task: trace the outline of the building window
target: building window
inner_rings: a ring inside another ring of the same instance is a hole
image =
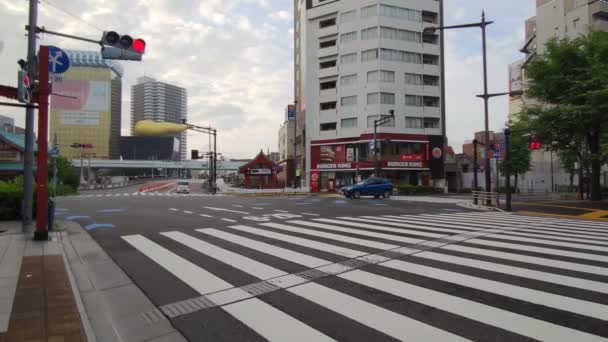
[[[395,81],[395,73],[392,71],[381,70],[379,71],[371,71],[367,73],[367,82],[370,83],[375,83],[379,82],[384,83],[394,83]]]
[[[367,6],[362,8],[361,11],[361,18],[364,18],[376,16],[378,15],[378,5],[374,4],[376,5]]]
[[[335,39],[331,40],[322,41],[320,42],[319,46],[321,49],[331,47],[336,46],[337,42],[337,40]]]
[[[440,98],[438,97],[433,97],[425,96],[424,99],[424,106],[427,107],[439,107],[440,105]]]
[[[424,75],[423,78],[423,84],[426,86],[439,86],[439,79],[441,79],[437,76],[428,75]]]
[[[337,83],[337,81],[333,80],[335,81],[328,81],[320,83],[320,89],[323,90],[336,89]]]
[[[345,23],[355,21],[356,19],[356,10],[352,10],[352,11],[345,12],[340,15],[340,19],[341,23]]]
[[[321,20],[319,23],[319,28],[326,28],[331,26],[335,26],[336,24],[336,18],[331,18],[329,19]]]
[[[337,62],[336,60],[331,60],[329,61],[325,61],[320,63],[320,69],[324,69],[331,68],[336,66]]]
[[[357,74],[352,74],[354,75],[349,75],[343,76],[341,77],[340,82],[341,86],[353,86],[357,84]]]
[[[422,64],[422,57],[420,54],[411,52],[380,48],[380,59],[389,61],[406,62],[404,63]]]
[[[424,118],[424,128],[427,129],[440,128],[440,119],[438,118]]]
[[[384,104],[389,104],[394,105],[395,103],[395,94],[389,93],[371,93],[367,95],[367,105]]]
[[[337,102],[335,101],[331,101],[333,102],[329,102],[321,103],[320,106],[320,110],[329,110],[336,109]]]
[[[379,59],[378,58],[378,49],[370,49],[372,50],[367,50],[362,52],[361,58],[362,62],[370,61]]]
[[[335,131],[337,128],[337,123],[335,122],[331,123],[326,123],[320,124],[320,130],[323,131]]]
[[[434,34],[424,34],[422,37],[422,41],[426,44],[438,45],[438,35]]]
[[[361,38],[362,40],[366,40],[377,39],[378,37],[378,27],[370,27],[372,28],[363,29],[361,32]]]
[[[422,107],[423,105],[423,98],[422,96],[412,95],[405,95],[405,105],[407,106]]]
[[[341,120],[341,128],[354,128],[358,127],[358,119],[356,118],[347,118]]]
[[[439,56],[435,55],[430,55],[426,54],[422,56],[423,62],[423,64],[432,65],[438,65],[439,63]]]
[[[344,107],[349,106],[353,106],[357,105],[357,96],[348,96],[346,97],[342,97],[341,100],[341,106]]]
[[[423,119],[418,117],[405,117],[405,128],[416,129],[422,129],[423,127]]]
[[[341,64],[352,64],[356,62],[357,58],[357,53],[353,53],[349,54],[343,55],[341,57]]]
[[[412,85],[422,85],[423,83],[423,76],[420,74],[406,73],[405,76],[405,84]]]
[[[378,120],[382,117],[379,115],[373,115],[367,117],[367,127],[370,128],[374,128],[374,121],[377,120]],[[382,125],[378,126],[381,127],[395,127],[395,118],[390,118],[392,119]],[[384,117],[384,116],[385,115],[381,116]]]
[[[422,22],[422,13],[421,11],[404,8],[400,7],[381,4],[380,7],[379,14],[382,16],[392,17],[400,19],[418,22]]]
[[[353,32],[342,34],[340,38],[340,43],[343,44],[355,41],[357,40],[357,31],[353,31]]]
[[[383,39],[397,40],[413,42],[420,43],[421,41],[421,34],[418,32],[411,31],[393,28],[387,27],[380,27],[380,37]]]

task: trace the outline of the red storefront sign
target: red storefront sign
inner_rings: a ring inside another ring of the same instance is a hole
[[[417,161],[421,161],[423,160],[423,156],[418,154],[401,154],[400,157],[400,161],[404,162]]]

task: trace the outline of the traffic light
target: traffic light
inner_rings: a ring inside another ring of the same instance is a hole
[[[191,150],[191,158],[192,160],[196,160],[200,159],[199,156],[199,151],[197,150]]]
[[[142,57],[145,52],[146,42],[142,39],[134,39],[128,35],[120,35],[114,31],[105,31],[102,36],[101,42],[102,46],[102,58],[107,59],[130,60],[141,61]]]
[[[533,150],[540,150],[542,146],[541,142],[536,140],[531,140],[530,143],[530,149]]]
[[[17,97],[19,102],[24,103],[30,103],[29,88],[29,76],[25,70],[19,70],[18,73],[18,78]]]

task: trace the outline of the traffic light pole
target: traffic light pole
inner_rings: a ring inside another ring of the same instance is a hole
[[[26,107],[26,114],[25,146],[24,157],[24,180],[22,218],[22,229],[24,233],[28,232],[32,223],[33,215],[33,195],[34,191],[33,187],[34,179],[33,163],[34,155],[34,107]],[[36,28],[38,16],[38,0],[29,0],[29,6],[28,35],[27,70],[30,77],[30,85],[35,84],[36,66],[37,62],[36,57]]]
[[[473,139],[473,168],[474,172],[473,187],[472,191],[478,191],[478,143],[477,139]],[[474,204],[479,204],[477,203],[477,199],[475,196],[474,198]]]
[[[512,200],[511,185],[511,159],[510,146],[511,130],[507,128],[504,132],[505,136],[505,164],[506,198],[506,211],[511,213],[512,209],[511,205]]]
[[[41,46],[39,53],[39,94],[38,98],[39,104],[38,131],[37,171],[37,181],[36,230],[34,234],[34,240],[44,241],[48,239],[48,142],[48,97],[50,92],[49,81],[49,50],[48,46]]]

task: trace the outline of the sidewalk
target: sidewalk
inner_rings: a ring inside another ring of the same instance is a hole
[[[141,315],[156,308],[99,246],[77,223],[58,221],[61,231],[49,233],[53,240],[46,242],[37,242],[21,232],[20,222],[0,222],[0,342],[68,341],[72,342],[121,341],[148,341],[152,342],[171,341],[186,341],[165,317],[156,317],[152,322]]]

